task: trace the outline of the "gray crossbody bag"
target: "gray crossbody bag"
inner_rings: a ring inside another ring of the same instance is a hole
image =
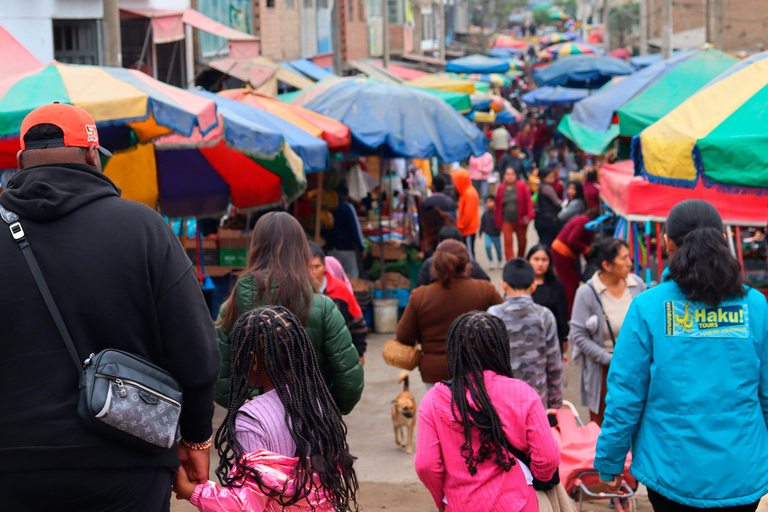
[[[88,426],[129,444],[152,450],[170,449],[174,444],[180,416],[182,400],[182,387],[172,375],[143,357],[129,352],[113,349],[105,349],[97,354],[92,354],[81,364],[73,342],[24,233],[18,215],[0,206],[0,216],[9,227],[12,235],[19,246],[48,309],[65,344],[78,374],[80,394],[78,415]]]

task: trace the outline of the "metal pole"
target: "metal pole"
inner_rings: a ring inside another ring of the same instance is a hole
[[[382,34],[383,56],[383,64],[384,68],[388,68],[389,64],[390,57],[389,44],[389,17],[388,0],[382,0]]]
[[[640,55],[647,55],[648,21],[648,0],[641,0],[640,3]]]
[[[158,69],[157,50],[156,45],[153,38],[151,45],[152,68],[152,74],[153,78],[158,79]]]
[[[339,0],[333,0],[333,6],[331,12],[331,28],[333,52],[333,69],[335,74],[342,75],[343,59],[341,48],[341,10],[339,7]]]
[[[439,44],[439,60],[446,60],[446,48],[445,44],[446,34],[445,6],[444,0],[438,0],[439,4],[439,28],[438,32]]]
[[[185,65],[186,75],[185,79],[186,87],[193,87],[195,79],[195,51],[193,30],[191,26],[185,25]]]
[[[117,0],[103,0],[103,19],[102,23],[103,31],[104,57],[105,65],[112,67],[122,67],[121,42],[121,31],[119,7]]]
[[[672,0],[662,0],[662,49],[662,58],[665,59],[670,58],[672,54],[673,20]]]

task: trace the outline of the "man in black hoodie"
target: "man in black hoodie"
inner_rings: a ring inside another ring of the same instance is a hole
[[[78,416],[78,375],[17,243],[0,222],[0,324],[2,340],[0,410],[0,490],[3,510],[84,510],[169,511],[172,475],[180,460],[195,481],[207,481],[213,409],[213,394],[220,361],[214,327],[194,270],[179,241],[159,214],[146,206],[120,198],[120,191],[101,171],[98,136],[92,116],[75,106],[54,104],[32,111],[22,123],[18,170],[0,197],[0,205],[18,216],[81,360],[108,347],[142,355],[173,374],[184,388],[178,448],[153,452],[133,447],[85,427]]]

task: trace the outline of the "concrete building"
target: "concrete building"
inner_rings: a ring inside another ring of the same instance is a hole
[[[56,60],[61,62],[98,65],[103,63],[103,0],[81,0],[77,1],[65,0],[0,0],[0,24],[36,57],[44,63]]]
[[[684,2],[673,2],[673,45],[677,48],[693,48],[707,41],[723,51],[736,51],[743,50],[753,52],[768,49],[768,1],[762,0],[688,0]],[[660,47],[662,25],[661,16],[662,0],[648,0],[648,33],[649,45]]]

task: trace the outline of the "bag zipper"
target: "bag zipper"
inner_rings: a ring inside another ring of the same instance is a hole
[[[126,394],[123,384],[130,384],[159,397],[181,408],[181,403],[165,395],[135,381],[127,379],[123,379],[113,376],[99,373],[94,376],[98,378],[107,378],[114,381],[117,385],[120,393],[120,396],[124,398]]]

